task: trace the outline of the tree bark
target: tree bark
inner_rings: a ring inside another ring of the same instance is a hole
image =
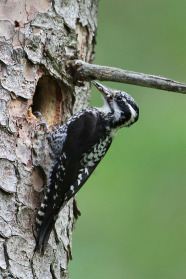
[[[80,109],[88,105],[90,93],[90,83],[82,81],[75,83],[71,74],[67,72],[66,64],[68,60],[79,59],[91,63],[93,59],[93,52],[97,22],[97,14],[98,0],[86,0],[82,1],[74,0],[44,0],[40,1],[32,0],[1,0],[0,7],[0,133],[0,171],[1,175],[0,188],[0,278],[23,278],[27,279],[38,278],[42,279],[56,278],[68,278],[68,262],[71,257],[72,235],[75,219],[72,199],[60,214],[49,240],[46,252],[43,257],[38,253],[34,252],[35,244],[35,216],[41,202],[44,188],[47,184],[51,161],[46,133],[38,125],[38,120],[32,115],[31,110],[41,112],[49,125],[63,122]]]

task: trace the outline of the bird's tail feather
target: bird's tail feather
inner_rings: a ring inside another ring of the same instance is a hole
[[[43,207],[41,212],[41,207],[40,210],[36,219],[38,231],[38,234],[36,242],[36,246],[35,250],[39,251],[43,254],[44,254],[50,234],[54,226],[55,222],[54,213],[52,209],[53,208],[45,207],[45,208]]]
[[[36,242],[36,246],[35,250],[36,250],[44,254],[48,241],[50,234],[54,226],[55,220],[54,222],[54,218],[51,218],[51,215],[49,219],[45,221],[45,217],[44,219],[39,230],[39,231]]]

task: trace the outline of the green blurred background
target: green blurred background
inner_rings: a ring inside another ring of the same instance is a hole
[[[186,95],[129,85],[106,82],[105,85],[125,91],[132,95],[139,105],[140,109],[140,117],[138,122],[129,129],[125,128],[119,132],[106,156],[86,184],[77,195],[78,205],[82,213],[77,223],[73,236],[73,261],[69,264],[70,279],[182,279],[186,278],[185,257],[186,249],[185,220],[186,208],[185,203],[186,193],[185,189],[186,183]],[[95,63],[146,73],[165,76],[180,81],[186,82],[186,36],[185,32],[186,20],[186,0],[114,0],[101,0],[99,6],[98,28]],[[102,104],[99,93],[92,89],[91,106],[98,106]]]

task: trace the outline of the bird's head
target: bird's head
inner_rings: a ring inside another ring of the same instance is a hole
[[[139,109],[137,104],[133,98],[128,94],[125,92],[108,88],[95,81],[92,81],[92,84],[96,86],[96,87],[102,94],[104,102],[104,106],[100,109],[104,112],[102,113],[108,114],[110,115],[113,127],[117,128],[122,127],[128,127],[137,121],[139,116]]]

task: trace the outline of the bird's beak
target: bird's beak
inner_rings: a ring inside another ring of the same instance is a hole
[[[107,100],[108,99],[112,96],[111,95],[110,89],[97,82],[93,80],[92,82],[91,80],[91,82],[102,94],[105,100],[106,99]]]

